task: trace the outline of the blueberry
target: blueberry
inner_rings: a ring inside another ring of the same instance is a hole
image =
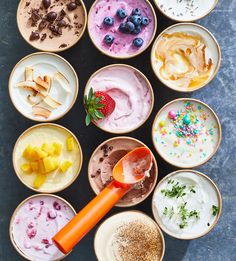
[[[116,14],[119,18],[124,19],[126,16],[127,18],[127,12],[123,9],[121,8],[117,10]]]
[[[144,25],[145,26],[149,24],[149,18],[147,17],[142,17],[141,21],[141,25]]]
[[[131,15],[130,21],[134,23],[134,25],[140,25],[142,21],[142,18],[141,17],[137,15],[133,15],[132,17]]]
[[[139,26],[136,26],[134,30],[131,32],[136,35],[140,33],[142,29],[141,30],[141,26],[137,25]]]
[[[133,41],[133,45],[136,47],[141,47],[142,46],[144,41],[143,40],[142,38],[135,38]]]
[[[105,43],[109,45],[113,43],[114,39],[115,38],[111,35],[106,35],[104,39]]]
[[[136,15],[141,16],[141,10],[138,8],[136,8],[132,10],[132,15]]]
[[[134,31],[135,27],[135,25],[131,22],[130,21],[125,24],[126,29],[130,32]]]
[[[126,23],[121,23],[119,27],[119,31],[122,33],[128,33],[129,31],[127,28]]]
[[[104,18],[103,23],[108,26],[112,26],[114,23],[114,19],[111,17],[108,16]]]

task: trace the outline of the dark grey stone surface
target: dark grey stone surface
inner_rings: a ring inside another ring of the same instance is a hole
[[[236,0],[222,0],[213,12],[199,22],[213,33],[218,40],[222,51],[222,62],[220,70],[216,77],[207,87],[191,94],[183,94],[172,91],[162,85],[153,74],[149,61],[150,48],[143,54],[136,58],[124,62],[140,69],[151,81],[155,94],[155,104],[153,112],[148,122],[138,130],[129,134],[145,142],[154,151],[151,139],[151,127],[155,114],[166,102],[179,97],[192,97],[197,98],[207,103],[216,111],[221,121],[223,132],[223,137],[220,149],[214,157],[206,164],[198,169],[208,175],[215,181],[221,191],[223,198],[223,211],[220,219],[214,230],[205,237],[192,241],[180,241],[165,235],[166,243],[165,261],[231,261],[236,260],[236,183],[235,158],[236,150],[235,146],[236,128],[236,86],[235,82],[236,68]],[[10,101],[8,94],[8,78],[11,71],[16,62],[26,55],[36,51],[29,46],[21,37],[16,26],[16,10],[19,0],[0,0],[0,8],[0,123],[0,247],[0,260],[5,261],[22,260],[12,246],[9,239],[8,228],[10,218],[16,206],[24,199],[34,193],[21,184],[14,172],[11,159],[12,151],[15,142],[19,135],[27,128],[35,124],[35,123],[26,119],[16,111]],[[76,134],[81,143],[84,154],[83,168],[79,177],[73,185],[59,194],[70,202],[79,211],[94,195],[89,185],[87,177],[87,166],[89,158],[96,146],[106,139],[113,136],[101,131],[94,126],[85,129],[84,119],[85,114],[82,104],[83,89],[89,76],[100,67],[119,61],[105,57],[95,49],[86,33],[80,42],[70,50],[60,53],[76,68],[80,81],[80,90],[77,102],[71,111],[62,119],[56,122],[67,127]],[[80,243],[66,260],[96,261],[93,248],[94,228]],[[167,164],[155,153],[159,167],[159,179],[175,169]],[[158,13],[158,33],[173,23]],[[144,202],[133,209],[139,209],[151,215],[151,196]],[[126,209],[114,208],[109,215]],[[87,0],[86,5],[88,9],[93,1]]]

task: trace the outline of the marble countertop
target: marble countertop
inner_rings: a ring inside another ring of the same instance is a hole
[[[166,102],[182,97],[192,97],[202,100],[212,107],[218,115],[222,125],[223,137],[220,148],[214,157],[206,164],[198,169],[212,178],[218,186],[222,194],[223,200],[223,209],[220,220],[212,232],[204,237],[191,241],[183,241],[172,238],[165,234],[166,248],[165,261],[235,261],[236,251],[236,163],[236,79],[236,0],[221,0],[214,11],[209,15],[198,22],[212,32],[221,46],[222,56],[221,68],[214,80],[205,88],[190,94],[183,94],[172,91],[164,86],[157,80],[152,71],[149,62],[150,48],[140,56],[123,62],[139,68],[149,79],[153,85],[155,96],[155,104],[154,109],[147,123],[138,130],[128,135],[143,140],[154,151],[151,139],[151,126],[156,113]],[[0,17],[0,105],[0,164],[1,168],[0,179],[0,260],[9,261],[22,260],[14,249],[10,242],[8,228],[10,218],[16,206],[24,199],[34,193],[27,188],[19,181],[14,172],[11,159],[12,151],[15,142],[19,135],[27,128],[36,123],[26,119],[15,110],[9,98],[8,91],[8,79],[13,66],[24,56],[36,51],[23,40],[18,31],[16,23],[16,11],[19,0],[1,0]],[[89,158],[95,148],[103,141],[113,136],[103,132],[94,126],[86,128],[84,122],[85,113],[82,104],[83,89],[89,76],[100,67],[120,61],[103,56],[95,49],[86,33],[83,38],[77,45],[60,54],[73,65],[77,72],[80,80],[80,90],[77,102],[71,111],[62,119],[56,122],[72,130],[80,140],[84,153],[84,164],[80,175],[73,185],[59,194],[66,199],[79,211],[94,195],[89,185],[87,175],[87,166]],[[71,260],[91,261],[96,260],[93,248],[93,240],[95,228],[88,234],[65,260]],[[155,153],[159,168],[159,179],[176,169],[166,163]],[[158,17],[158,34],[173,22],[162,16],[156,9]],[[151,196],[145,201],[134,208],[145,212],[151,216]],[[114,208],[109,215],[125,210],[125,209]],[[93,0],[85,0],[88,9],[91,5]],[[145,66],[142,61],[146,61]]]

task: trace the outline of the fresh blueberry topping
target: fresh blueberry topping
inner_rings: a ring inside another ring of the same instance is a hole
[[[131,15],[130,21],[134,23],[134,25],[140,25],[142,21],[142,18],[141,17],[137,15],[133,15],[132,17]]]
[[[130,21],[125,24],[126,30],[128,30],[130,32],[134,31],[135,27],[135,25],[131,22]]]
[[[133,41],[133,45],[136,47],[141,47],[142,46],[144,41],[143,40],[142,38],[135,38]]]
[[[132,10],[132,15],[136,15],[141,16],[141,10],[138,8],[136,8]]]
[[[119,31],[122,33],[128,33],[129,31],[127,29],[126,23],[121,23],[119,27]]]
[[[109,45],[113,43],[114,39],[115,38],[111,35],[106,35],[104,39],[105,43]]]
[[[124,19],[126,16],[127,18],[127,12],[123,9],[121,8],[117,10],[116,14],[119,18]]]
[[[142,17],[141,24],[145,26],[149,24],[149,18],[147,17]]]
[[[104,18],[103,23],[108,26],[112,26],[114,23],[114,19],[111,17],[108,16]]]
[[[136,35],[140,33],[142,29],[141,30],[141,26],[137,25],[139,26],[136,26],[134,30],[131,32]]]

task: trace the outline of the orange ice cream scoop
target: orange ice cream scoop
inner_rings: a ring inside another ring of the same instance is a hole
[[[113,181],[106,187],[92,200],[88,204],[65,226],[52,238],[57,247],[65,254],[71,251],[74,246],[97,224],[118,201],[130,190],[133,185],[141,181],[145,178],[145,174],[150,171],[152,164],[152,154],[150,150],[145,147],[141,147],[133,150],[127,154],[117,163],[113,169]]]

